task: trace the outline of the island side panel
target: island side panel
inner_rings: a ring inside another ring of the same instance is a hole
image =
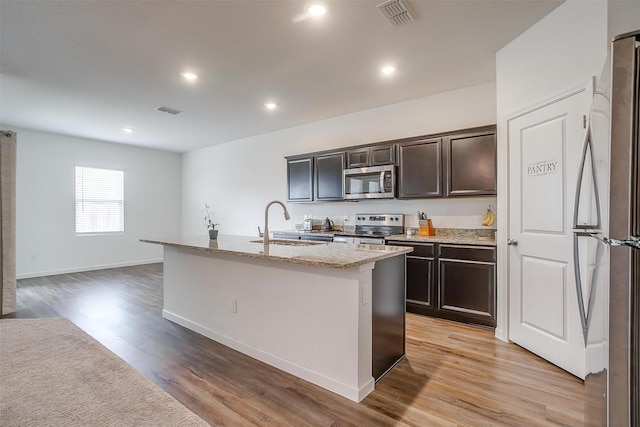
[[[406,289],[405,285],[406,265],[405,255],[401,255],[376,262],[373,272],[372,283],[373,296],[372,301],[372,371],[375,381],[378,381],[405,356],[405,325]]]
[[[372,375],[371,306],[371,277],[372,263],[349,269],[337,269],[250,258],[165,246],[164,269],[164,317],[248,355],[355,401],[361,401],[374,387]]]

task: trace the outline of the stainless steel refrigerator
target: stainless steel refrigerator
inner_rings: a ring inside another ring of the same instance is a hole
[[[574,210],[574,262],[578,300],[586,349],[585,418],[587,426],[640,426],[640,218],[640,112],[640,31],[617,36],[612,43],[609,56],[596,86],[583,147]]]

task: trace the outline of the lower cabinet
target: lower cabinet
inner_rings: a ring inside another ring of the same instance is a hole
[[[495,327],[496,251],[495,247],[455,245],[449,244],[410,244],[400,241],[394,241],[390,245],[411,246],[415,251],[407,255],[406,305],[407,311],[415,313],[486,326]]]
[[[430,315],[434,310],[436,306],[435,299],[435,272],[436,268],[435,259],[435,244],[416,244],[412,245],[415,251],[406,256],[406,298],[407,310],[412,312]]]
[[[438,315],[445,318],[494,327],[496,326],[495,310],[496,266],[496,249],[492,247],[476,247],[439,244],[437,261],[439,281]]]

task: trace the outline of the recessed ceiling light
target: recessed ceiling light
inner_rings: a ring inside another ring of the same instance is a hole
[[[121,129],[126,133],[133,133],[135,129],[131,128],[127,128],[129,127]]]
[[[326,12],[326,8],[324,5],[320,4],[312,4],[307,10],[310,15],[313,16],[321,16],[325,14]]]
[[[277,104],[276,104],[272,102],[268,102],[264,104],[265,108],[267,108],[269,110],[275,110],[277,108]]]
[[[390,65],[386,66],[384,66],[381,70],[382,74],[386,75],[384,76],[389,76],[393,74],[395,71],[395,67]]]
[[[198,75],[194,73],[190,72],[183,72],[182,71],[181,76],[188,80],[192,81],[197,79],[198,77]]]

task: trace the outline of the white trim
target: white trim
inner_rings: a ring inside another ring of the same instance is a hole
[[[559,101],[570,97],[581,92],[587,91],[594,92],[592,87],[594,80],[591,78],[580,82],[563,90],[557,92],[545,98],[523,107],[521,107],[505,115],[506,119],[505,121],[508,122],[526,114],[545,107]]]
[[[498,118],[498,142],[497,149],[498,153],[497,226],[496,240],[497,252],[497,262],[496,317],[497,323],[495,331],[495,337],[509,343],[509,254],[506,242],[510,235],[509,224],[510,213],[509,208],[510,175],[509,170],[509,124],[512,120],[584,91],[593,94],[594,79],[590,78],[528,105],[518,108]],[[587,112],[592,98],[588,97],[587,105],[585,105],[585,113]]]
[[[154,259],[137,261],[98,265],[65,269],[45,271],[28,273],[18,274],[15,279],[25,279],[39,277],[49,276],[53,275],[73,273],[107,269],[124,267],[158,263],[162,263],[164,259],[160,258],[158,259]]]

